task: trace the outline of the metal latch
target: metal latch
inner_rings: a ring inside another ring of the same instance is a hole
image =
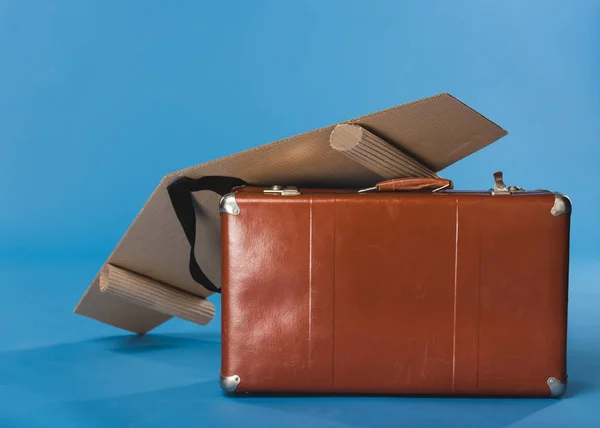
[[[506,186],[503,180],[503,173],[500,171],[494,173],[494,183],[495,181],[494,188],[490,190],[493,195],[502,194],[509,194],[523,192],[527,191],[517,186]]]
[[[300,192],[297,187],[293,186],[289,186],[285,187],[279,185],[275,185],[265,190],[264,189],[263,193],[268,194],[275,194],[285,196],[300,195]]]

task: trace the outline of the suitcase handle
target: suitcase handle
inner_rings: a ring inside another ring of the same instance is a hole
[[[398,179],[387,180],[378,183],[373,187],[366,189],[360,190],[359,193],[363,193],[369,191],[377,191],[386,192],[405,191],[432,190],[433,193],[443,189],[453,189],[453,183],[451,180],[440,178],[400,178]]]
[[[172,205],[190,246],[189,269],[192,278],[198,283],[211,292],[220,293],[220,289],[207,277],[198,264],[195,255],[196,231],[196,214],[194,206],[193,192],[208,190],[218,194],[222,196],[231,191],[232,188],[247,184],[243,180],[231,177],[211,176],[207,176],[197,179],[192,179],[183,177],[169,185],[167,189]]]

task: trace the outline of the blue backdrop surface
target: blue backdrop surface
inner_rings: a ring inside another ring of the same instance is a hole
[[[600,3],[595,1],[354,1],[257,1],[251,2],[67,1],[54,2],[5,0],[0,2],[0,271],[0,427],[75,426],[306,426],[600,426],[600,418],[594,404],[600,401],[600,230],[597,226],[600,203],[596,170],[600,160]],[[569,392],[563,400],[543,400],[332,397],[324,398],[225,398],[216,384],[219,362],[219,324],[200,327],[178,321],[169,322],[146,337],[136,337],[71,313],[74,305],[156,185],[166,173],[305,131],[441,92],[449,92],[510,131],[507,137],[442,172],[460,188],[488,189],[492,172],[503,169],[507,182],[526,188],[546,188],[567,193],[573,200],[569,343]]]

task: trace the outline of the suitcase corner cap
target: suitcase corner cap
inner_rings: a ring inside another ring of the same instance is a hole
[[[219,380],[220,385],[224,392],[231,393],[235,392],[241,380],[239,375],[224,376],[220,373],[220,382]]]
[[[561,382],[561,381],[553,377],[549,377],[547,381],[547,383],[550,389],[551,396],[554,397],[560,397],[566,392],[567,384],[565,380],[565,382]]]
[[[567,215],[571,213],[572,208],[570,199],[566,195],[557,193],[555,196],[555,202],[551,210],[551,214],[554,216]]]
[[[221,199],[219,207],[219,212],[233,215],[237,215],[240,213],[240,209],[237,203],[236,198],[236,192],[232,192],[224,195]]]

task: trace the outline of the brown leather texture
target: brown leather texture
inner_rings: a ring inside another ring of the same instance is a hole
[[[430,189],[432,190],[441,189],[453,189],[453,181],[441,178],[399,178],[376,183],[377,190],[382,191],[410,191]]]
[[[317,192],[291,196],[267,195],[242,189],[236,194],[240,215],[222,214],[222,375],[241,377],[236,392],[279,392],[395,394],[550,396],[549,377],[566,382],[566,350],[570,215],[552,215],[555,194],[544,192],[495,195],[485,192],[392,193],[345,193]]]

